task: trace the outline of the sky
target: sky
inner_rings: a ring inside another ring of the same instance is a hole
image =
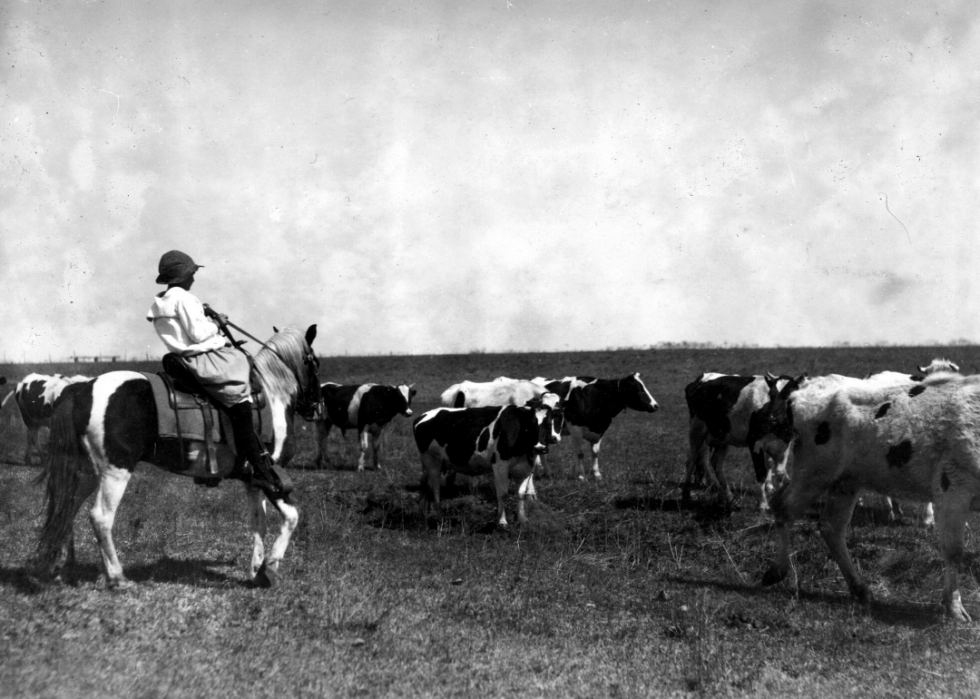
[[[39,361],[99,353],[151,359],[165,350],[144,316],[160,287],[154,283],[161,254],[179,248],[201,265],[193,293],[263,340],[275,325],[318,323],[320,355],[590,350],[682,342],[795,346],[980,342],[980,161],[980,6],[973,2],[775,0],[383,2],[107,0],[103,2],[4,1],[0,15],[0,361]]]

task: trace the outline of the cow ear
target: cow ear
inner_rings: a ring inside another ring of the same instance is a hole
[[[926,370],[926,368],[922,366],[918,365],[917,364],[917,368],[920,373],[925,374]]]

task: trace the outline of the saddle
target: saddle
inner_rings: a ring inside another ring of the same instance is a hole
[[[168,469],[217,483],[217,480],[231,474],[235,467],[234,443],[230,419],[222,406],[207,393],[177,355],[168,354],[163,357],[163,371],[155,374],[143,373],[151,385],[158,416],[157,436],[154,455],[160,465]],[[271,443],[274,439],[271,410],[255,374],[254,365],[251,377],[253,426],[263,443]]]

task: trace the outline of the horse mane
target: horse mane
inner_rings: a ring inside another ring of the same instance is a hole
[[[306,388],[301,382],[306,382],[306,372],[304,368],[305,357],[311,351],[306,341],[304,332],[293,326],[287,326],[275,334],[255,356],[255,365],[267,392],[293,397],[298,391]]]

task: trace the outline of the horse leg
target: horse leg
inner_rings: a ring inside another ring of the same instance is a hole
[[[258,577],[261,571],[265,555],[264,544],[264,538],[267,532],[267,514],[266,510],[267,500],[260,488],[247,487],[247,494],[249,505],[249,518],[252,531],[253,547],[250,569],[250,580],[259,585]]]
[[[90,513],[90,520],[100,547],[108,588],[125,588],[133,585],[125,577],[118,559],[112,536],[115,515],[132,473],[128,470],[108,465],[100,469],[102,473]]]
[[[296,507],[280,498],[272,499],[272,503],[280,513],[281,520],[280,531],[272,545],[271,549],[256,574],[255,583],[263,587],[272,587],[276,585],[279,575],[279,566],[298,523],[299,513]],[[265,506],[263,502],[262,507],[264,513]],[[263,522],[262,530],[266,529]]]
[[[963,606],[960,592],[958,588],[958,575],[964,552],[964,535],[966,520],[970,510],[973,493],[961,487],[957,490],[954,486],[942,493],[936,509],[936,526],[940,549],[943,555],[945,567],[942,601],[946,613],[958,621],[968,622],[972,619]]]
[[[873,600],[871,593],[853,563],[846,545],[846,532],[859,497],[859,490],[849,479],[835,482],[830,490],[826,504],[820,518],[820,531],[829,549],[831,557],[838,565],[848,585],[851,595],[863,603],[869,603]]]

